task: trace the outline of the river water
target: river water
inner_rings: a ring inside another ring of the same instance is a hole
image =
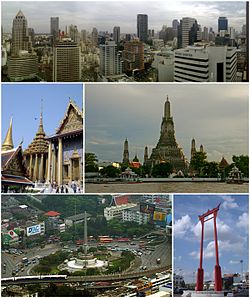
[[[88,193],[248,193],[249,189],[249,184],[245,183],[240,185],[236,184],[232,184],[213,182],[169,182],[165,183],[146,183],[124,184],[115,183],[113,184],[90,184],[92,183],[85,184],[85,192]]]

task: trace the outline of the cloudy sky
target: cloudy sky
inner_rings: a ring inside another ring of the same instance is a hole
[[[232,155],[248,154],[248,86],[244,84],[127,84],[117,84],[99,85],[86,85],[86,151],[95,152],[100,160],[122,161],[124,139],[128,138],[129,144],[130,158],[134,158],[136,151],[140,160],[143,160],[144,146],[148,146],[150,151],[155,147],[159,139],[164,103],[168,94],[171,104],[171,109],[175,125],[176,139],[180,147],[182,147],[187,158],[190,158],[191,139],[195,137],[197,146],[203,145],[209,159],[218,161],[224,156],[230,163]]]
[[[175,254],[174,262],[175,272],[183,275],[186,282],[193,282],[194,276],[194,272],[196,272],[199,265],[199,255],[201,231],[201,225],[198,219],[198,216],[214,208],[221,203],[217,218],[217,226],[219,253],[219,260],[222,271],[222,275],[226,273],[241,273],[241,266],[239,261],[243,259],[243,272],[248,271],[248,255],[248,228],[249,224],[248,195],[176,195],[174,198],[174,216],[175,220],[174,225],[174,256]],[[213,238],[213,221],[211,220],[205,223],[204,250],[204,259],[203,266],[205,274],[205,280],[213,280],[213,271],[215,263],[215,252]]]
[[[90,30],[94,27],[101,31],[112,31],[114,26],[121,26],[121,33],[136,33],[136,15],[140,13],[148,14],[149,18],[149,29],[160,30],[163,24],[171,27],[173,19],[180,19],[183,17],[195,17],[201,26],[212,27],[217,32],[217,21],[219,16],[224,16],[228,18],[229,26],[234,28],[240,32],[242,25],[246,23],[245,18],[245,2],[239,1],[216,2],[210,1],[203,2],[199,1],[131,1],[48,1],[35,1],[35,6],[33,1],[2,1],[2,23],[4,32],[11,32],[12,21],[19,9],[22,10],[28,21],[28,26],[34,28],[36,33],[46,33],[50,32],[50,17],[57,16],[60,18],[60,26],[61,30],[65,30],[65,26],[72,24],[77,25],[79,30],[84,29]]]

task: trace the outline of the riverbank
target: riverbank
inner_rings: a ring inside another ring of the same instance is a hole
[[[239,184],[228,184],[224,182],[200,182],[199,183],[195,182],[155,182],[145,183],[141,182],[137,183],[100,183],[96,184],[92,183],[85,183],[85,192],[88,193],[248,193],[249,187],[249,183]]]

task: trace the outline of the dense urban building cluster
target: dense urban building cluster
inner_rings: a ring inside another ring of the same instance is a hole
[[[235,28],[230,27],[230,20],[223,16],[218,16],[218,28],[202,27],[194,17],[184,17],[180,20],[174,19],[171,26],[163,25],[160,32],[149,28],[150,15],[142,14],[137,14],[137,33],[132,34],[123,32],[119,25],[114,26],[113,32],[103,31],[94,27],[91,32],[72,24],[64,28],[60,27],[60,17],[50,17],[50,32],[46,34],[41,34],[28,27],[28,20],[20,9],[13,20],[11,35],[3,31],[2,38],[2,81],[52,81],[56,82],[83,81],[114,82],[118,81],[127,82],[139,81],[144,82],[227,82],[248,81],[248,27],[243,23],[241,32],[236,32]]]

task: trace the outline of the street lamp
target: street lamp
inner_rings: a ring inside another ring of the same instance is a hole
[[[243,284],[243,260],[240,260],[241,268],[241,281]]]

